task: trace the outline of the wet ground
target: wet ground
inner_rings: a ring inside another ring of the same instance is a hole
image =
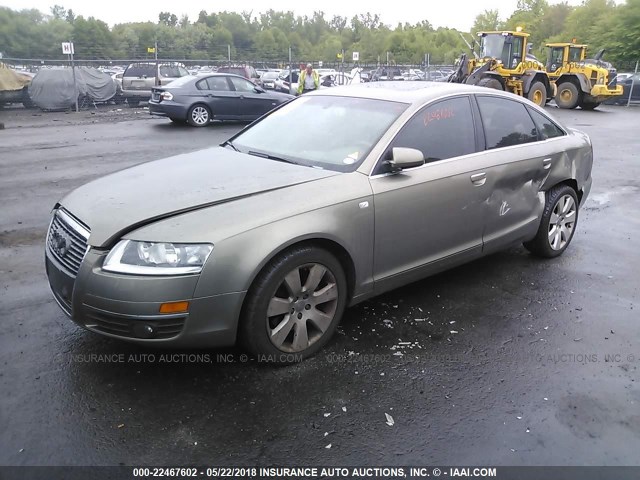
[[[314,359],[286,368],[244,359],[242,350],[156,351],[109,340],[77,328],[53,302],[43,269],[43,244],[51,207],[65,192],[96,177],[142,162],[217,144],[243,126],[219,124],[199,130],[149,118],[145,110],[124,108],[72,114],[38,114],[22,110],[0,112],[6,130],[0,131],[0,310],[3,314],[0,345],[0,465],[274,464],[297,465],[434,465],[640,465],[640,433],[640,253],[640,144],[638,140],[639,108],[604,107],[595,112],[549,110],[564,122],[591,134],[595,150],[594,185],[571,246],[561,258],[543,262],[517,247],[397,290],[348,310],[336,338]]]

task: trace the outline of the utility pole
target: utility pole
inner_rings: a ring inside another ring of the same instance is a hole
[[[627,107],[629,107],[631,102],[632,94],[634,86],[634,81],[635,75],[631,77],[631,81],[629,95],[627,103]],[[640,61],[637,61],[636,64],[634,73],[637,74]]]
[[[155,86],[159,86],[160,84],[159,74],[158,53],[158,48],[157,39],[154,43],[154,47],[155,65],[155,78],[154,82]]]
[[[231,60],[231,48],[229,43],[228,46],[228,62],[230,66]]]
[[[75,72],[74,55],[74,47],[72,42],[70,42],[71,46],[70,53],[70,57],[72,70],[73,82],[74,86],[75,108],[76,113],[79,112],[78,97],[78,92],[76,76]]]
[[[293,65],[292,64],[292,49],[290,45],[289,47],[289,90],[291,90],[292,76]]]

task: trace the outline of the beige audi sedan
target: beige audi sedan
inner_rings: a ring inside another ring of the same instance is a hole
[[[592,147],[586,134],[563,126],[531,102],[508,93],[472,86],[422,82],[381,82],[323,90],[300,97],[272,111],[220,146],[140,165],[96,180],[68,194],[55,206],[46,244],[46,267],[52,291],[61,308],[81,327],[114,338],[151,345],[217,347],[241,342],[249,351],[283,362],[312,355],[330,340],[347,306],[519,242],[542,258],[562,255],[575,233],[579,209],[591,191]]]

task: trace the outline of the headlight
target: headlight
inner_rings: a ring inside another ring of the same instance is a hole
[[[103,265],[104,270],[121,273],[145,275],[171,275],[192,274],[201,272],[203,266],[213,249],[213,244],[185,244],[146,242],[127,240],[121,240],[108,254]]]

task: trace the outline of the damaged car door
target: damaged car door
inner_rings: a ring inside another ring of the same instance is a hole
[[[384,291],[474,258],[481,254],[484,210],[488,191],[482,170],[478,170],[484,152],[479,152],[476,135],[476,119],[471,107],[471,97],[464,95],[438,101],[419,110],[402,128],[390,144],[372,174],[370,181],[374,193],[375,211],[375,232],[374,275],[377,292]],[[424,164],[410,168],[393,168],[393,152],[396,148],[417,150],[422,153]]]
[[[485,155],[483,163],[489,195],[486,202],[483,238],[483,252],[487,253],[533,236],[537,232],[545,202],[545,194],[540,190],[553,160],[550,149],[544,147],[533,119],[522,102],[494,96],[476,95],[483,128]]]

